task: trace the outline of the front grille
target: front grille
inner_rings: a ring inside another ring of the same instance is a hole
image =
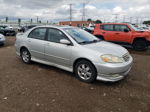
[[[125,53],[127,54],[123,55],[123,58],[125,62],[129,61],[130,57],[129,53]]]

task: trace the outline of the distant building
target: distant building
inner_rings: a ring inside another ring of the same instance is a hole
[[[75,26],[80,27],[84,26],[88,26],[92,24],[94,24],[94,22],[92,21],[70,21],[72,22],[68,21],[63,21],[58,23],[60,24],[58,25],[62,25]]]

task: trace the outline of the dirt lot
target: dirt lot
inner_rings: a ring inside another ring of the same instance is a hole
[[[14,37],[7,38],[7,43],[4,47],[0,47],[0,112],[150,112],[150,50],[143,52],[138,52],[128,49],[134,58],[134,64],[132,69],[127,78],[119,82],[115,83],[107,83],[96,81],[92,84],[83,83],[76,79],[73,74],[53,67],[40,64],[36,63],[33,63],[29,65],[24,64],[19,57],[17,57],[15,53],[14,42],[15,41]]]

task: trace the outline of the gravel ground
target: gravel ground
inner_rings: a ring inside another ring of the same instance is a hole
[[[29,65],[24,64],[21,60],[15,53],[14,43],[15,39],[14,37],[7,37],[7,41],[6,45],[0,48],[0,112],[150,112],[150,50],[143,52],[138,52],[128,49],[134,58],[134,63],[131,71],[128,77],[121,81],[116,83],[108,83],[104,82],[96,81],[92,84],[88,84],[81,82],[75,78],[74,74],[59,69],[54,67],[44,65],[36,63],[33,63]]]

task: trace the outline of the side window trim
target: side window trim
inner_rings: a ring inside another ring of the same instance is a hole
[[[48,32],[50,29],[54,29],[59,31],[65,36],[67,40],[71,42],[71,46],[73,46],[73,44],[71,40],[70,40],[66,34],[59,29],[55,28],[49,28],[51,27],[47,28],[46,35],[46,39],[45,40],[49,42],[61,44],[62,43],[57,42],[53,42],[48,40]]]
[[[105,25],[100,25],[100,29],[106,31],[110,31],[112,30],[105,30],[104,27],[106,25],[112,25],[113,29],[112,31],[116,31],[115,30],[115,26],[112,24],[103,24]],[[103,27],[103,28],[102,29],[102,27]]]
[[[46,40],[47,31],[47,28],[45,27],[39,27],[34,29],[28,34],[27,38],[39,40]],[[29,37],[33,31],[37,30],[35,29],[40,29],[41,28],[42,29],[46,29],[46,30],[45,34],[44,39],[38,39]]]

